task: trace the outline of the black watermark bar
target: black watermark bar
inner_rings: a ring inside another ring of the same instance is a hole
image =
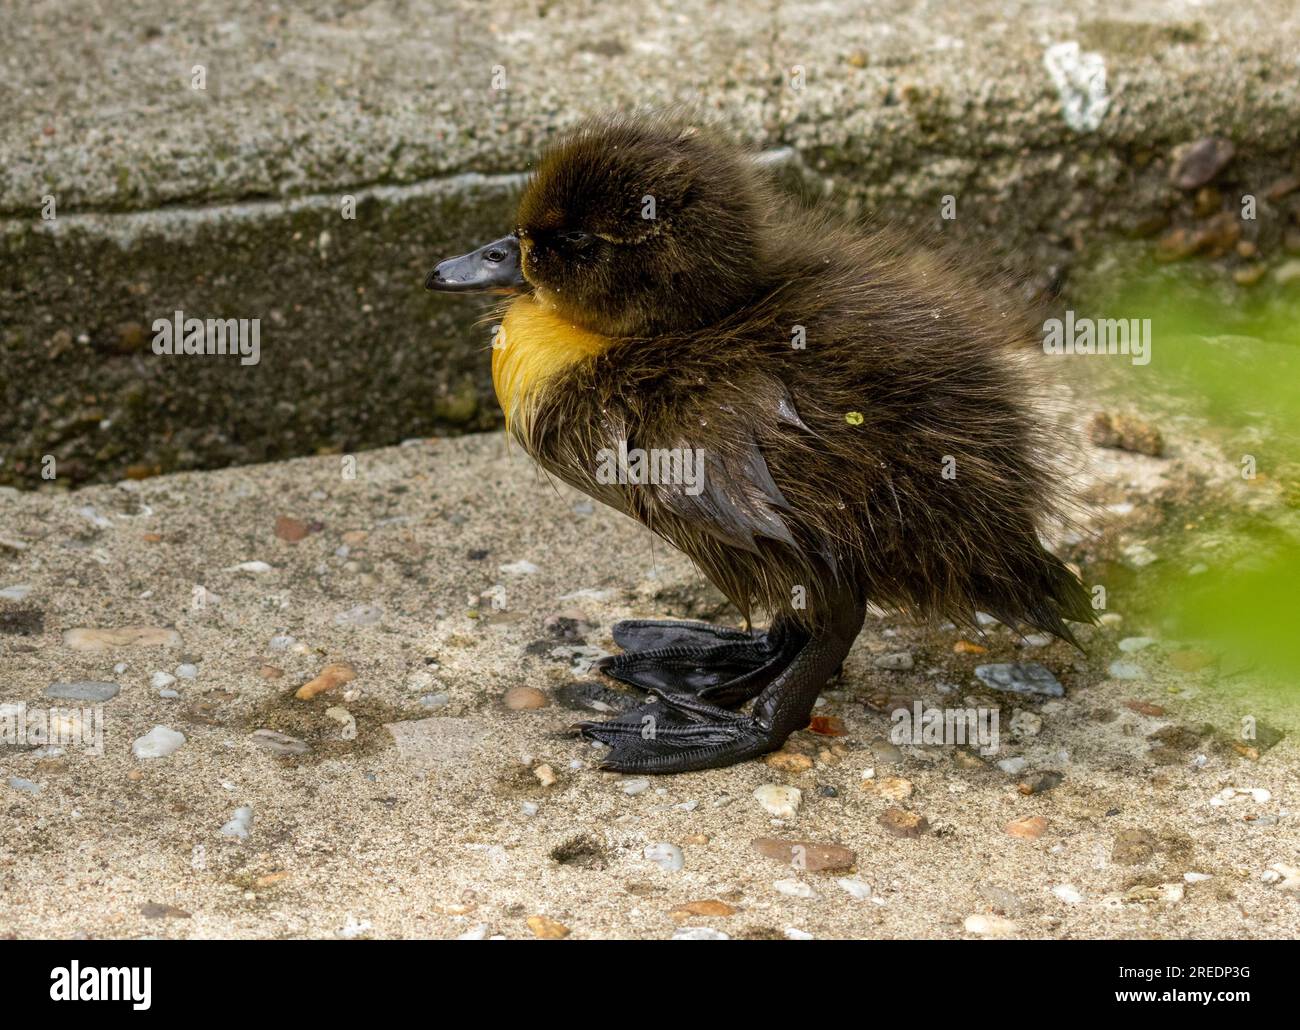
[[[373,1013],[390,1003],[384,985],[425,983],[432,961],[444,970],[459,959],[484,971],[482,957],[430,955],[427,941],[129,941],[11,942],[0,950],[8,1012],[17,1017],[62,1011],[82,1018],[107,1010],[127,1019],[187,1015],[220,998],[257,998],[259,1016],[327,1017],[333,1020]],[[1181,1020],[1198,1011],[1220,1020],[1261,1005],[1271,1012],[1294,996],[1294,955],[1280,942],[1214,940],[1198,941],[985,942],[875,941],[851,941],[858,959],[864,947],[888,952],[890,968],[911,973],[876,985],[879,992],[907,991],[907,976],[935,985],[947,975],[991,987],[1019,1012],[1068,1010],[1073,1014],[1129,1010],[1176,1011]],[[694,997],[705,1003],[718,983],[687,975],[671,985],[675,1006]],[[824,960],[785,955],[782,963],[807,961],[809,975],[824,971]],[[558,969],[538,979],[559,993],[563,979]],[[341,990],[334,976],[343,968],[353,989]],[[528,992],[530,1007],[545,1002]]]

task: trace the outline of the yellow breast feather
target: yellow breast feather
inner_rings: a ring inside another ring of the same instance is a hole
[[[513,301],[505,316],[493,345],[492,364],[493,383],[498,401],[505,415],[507,430],[527,438],[531,416],[545,383],[554,376],[577,362],[601,353],[610,345],[611,339],[575,326],[532,297],[524,296]]]

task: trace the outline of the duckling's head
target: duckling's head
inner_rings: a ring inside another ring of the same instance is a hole
[[[532,287],[535,299],[582,328],[611,338],[657,335],[709,325],[748,303],[765,290],[764,223],[773,203],[761,174],[744,154],[702,128],[660,115],[651,118],[609,117],[588,121],[561,138],[541,157],[520,201],[514,236],[438,266],[426,284],[435,289]],[[494,258],[486,275],[482,271],[486,256]]]

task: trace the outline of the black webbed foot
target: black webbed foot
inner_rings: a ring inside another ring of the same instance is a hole
[[[654,620],[631,620],[617,623],[612,631],[615,641],[625,648],[625,653],[600,660],[595,668],[622,682],[659,695],[689,694],[724,708],[736,708],[759,694],[775,677],[792,655],[791,649],[797,645],[796,634],[778,624],[769,632],[751,632],[703,624]]]
[[[610,746],[601,767],[619,772],[672,773],[722,767],[778,749],[790,734],[807,725],[815,699],[828,679],[838,671],[863,623],[863,608],[851,598],[820,633],[814,636],[779,620],[768,634],[701,645],[665,646],[606,659],[605,672],[651,691],[658,698],[602,723],[585,722],[574,727],[580,734]],[[753,711],[745,715],[731,710],[757,693]],[[733,680],[724,678],[728,672],[749,668]]]
[[[608,745],[612,750],[601,761],[601,769],[624,772],[667,773],[716,768],[762,754],[771,749],[768,737],[751,717],[701,702],[687,694],[665,695],[603,723],[585,722],[575,727],[583,736]]]
[[[649,651],[672,646],[693,646],[706,647],[725,642],[748,641],[765,635],[756,631],[752,632],[736,628],[703,623],[669,620],[636,619],[620,621],[613,626],[612,633],[615,642],[627,652]]]

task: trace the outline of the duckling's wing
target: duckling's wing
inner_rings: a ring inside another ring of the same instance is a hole
[[[696,530],[702,530],[726,545],[757,553],[756,537],[762,537],[798,548],[784,517],[790,506],[773,480],[762,452],[751,431],[733,429],[710,440],[710,446],[696,446],[686,440],[677,440],[673,446],[696,458],[696,466],[702,473],[696,481],[659,484],[655,498],[664,508]]]

